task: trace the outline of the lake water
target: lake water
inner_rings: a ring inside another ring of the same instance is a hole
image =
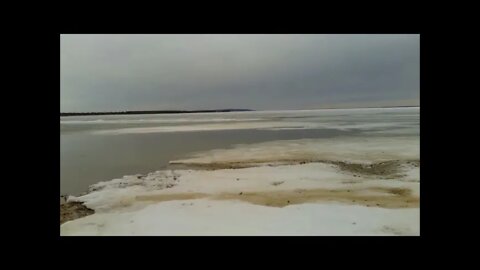
[[[61,193],[74,195],[86,191],[89,185],[99,182],[134,174],[142,174],[166,168],[170,160],[181,159],[195,152],[228,147],[238,144],[256,143],[277,140],[285,140],[311,138],[324,138],[370,136],[419,136],[420,108],[412,108],[352,109],[242,112],[186,114],[128,115],[74,116],[60,118],[61,149]]]

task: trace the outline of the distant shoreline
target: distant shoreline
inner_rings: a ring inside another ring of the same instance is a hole
[[[227,112],[235,112],[248,111],[252,111],[254,110],[246,109],[225,109],[221,110],[195,110],[191,111],[173,110],[151,111],[134,111],[112,112],[91,112],[69,113],[60,113],[60,116],[78,116],[99,115],[126,115],[149,114],[171,114],[194,113],[204,113]]]
[[[257,110],[245,109],[224,109],[222,110],[194,110],[190,111],[184,110],[173,110],[151,111],[134,111],[112,112],[78,112],[60,113],[60,116],[79,116],[100,115],[130,115],[153,114],[175,114],[198,113],[207,113],[228,112],[232,112],[255,111]],[[347,108],[324,108],[312,109],[315,110],[319,110],[340,109],[360,109],[383,108],[400,108],[417,107],[421,106],[383,106],[381,107],[369,107]]]

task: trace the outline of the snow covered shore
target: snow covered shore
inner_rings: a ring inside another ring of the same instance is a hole
[[[280,141],[248,145],[240,145],[234,148],[199,153],[187,159],[171,161],[178,168],[141,175],[134,175],[92,185],[88,194],[78,197],[69,197],[68,202],[82,202],[87,207],[94,210],[94,214],[61,224],[61,235],[419,235],[419,137],[410,137],[370,138],[355,139],[349,138]]]

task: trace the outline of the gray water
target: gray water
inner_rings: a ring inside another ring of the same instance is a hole
[[[60,131],[61,135],[61,194],[78,194],[87,190],[88,186],[95,183],[138,173],[142,174],[166,168],[170,160],[181,159],[194,152],[231,147],[236,144],[243,144],[263,142],[275,140],[285,140],[311,138],[325,138],[367,136],[419,136],[419,108],[401,108],[403,109],[337,110],[258,112],[211,113],[201,114],[89,116],[73,117],[61,117]],[[250,128],[231,130],[225,130],[222,126],[228,127],[250,123],[267,124],[264,128]],[[175,131],[176,128],[202,127],[211,124],[215,124],[215,130],[197,131]],[[164,127],[175,129],[170,132],[157,131],[143,134],[142,128]],[[134,129],[131,133],[116,134],[115,130],[121,130],[126,128]],[[112,131],[112,133],[101,134],[97,131]]]

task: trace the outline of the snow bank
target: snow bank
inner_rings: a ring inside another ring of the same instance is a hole
[[[67,202],[83,202],[88,207],[98,212],[102,212],[122,207],[128,206],[135,202],[135,196],[142,194],[148,194],[149,192],[156,191],[175,186],[178,181],[178,174],[171,171],[157,171],[144,175],[139,175],[125,176],[119,179],[114,179],[110,181],[100,182],[91,186],[90,186],[88,194],[79,197],[69,196]]]
[[[292,204],[281,208],[265,206],[232,199],[224,200],[214,199],[215,194],[226,192],[230,194],[256,192],[323,189],[360,191],[360,195],[395,196],[372,191],[368,188],[400,188],[412,190],[416,197],[419,193],[418,182],[404,181],[400,179],[388,181],[365,177],[359,178],[343,173],[330,164],[308,164],[273,167],[266,166],[253,168],[207,171],[183,170],[175,172],[176,183],[169,188],[164,184],[170,181],[165,172],[157,172],[150,174],[151,182],[161,184],[158,189],[137,182],[136,177],[127,177],[95,185],[103,187],[83,196],[68,200],[85,202],[86,206],[95,210],[96,214],[62,224],[61,235],[419,235],[418,208],[390,209],[335,202],[327,202]],[[170,199],[163,201],[154,199],[158,196],[173,195]],[[200,195],[197,199],[190,195]]]
[[[216,150],[199,153],[190,158],[174,161],[181,164],[209,164],[235,162],[256,163],[257,167],[233,169],[199,170],[186,169],[158,171],[145,175],[134,175],[95,184],[90,189],[90,193],[79,197],[69,197],[69,201],[83,202],[87,207],[95,210],[95,214],[64,223],[61,227],[61,235],[419,235],[419,210],[418,206],[419,186],[419,137],[393,137],[389,138],[350,138],[289,140],[237,146],[233,148]],[[396,168],[394,178],[385,179],[374,174],[359,174],[330,161],[345,161],[366,164],[389,160],[406,160]],[[290,164],[281,163],[285,161],[295,161]]]
[[[283,208],[278,208],[254,205],[236,201],[214,201],[201,199],[199,200],[173,201],[153,204],[137,211],[126,211],[114,214],[96,214],[65,223],[61,228],[61,235],[208,235],[346,235],[419,235],[419,209],[387,209],[372,207],[355,206],[336,204],[305,204],[288,206]]]

